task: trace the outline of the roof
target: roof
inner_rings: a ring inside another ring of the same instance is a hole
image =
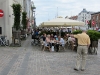
[[[77,20],[78,16],[72,16],[70,17],[68,18],[70,19]]]
[[[100,12],[100,11],[98,12],[93,13],[90,15],[99,14]]]
[[[93,14],[95,12],[88,11],[85,9],[84,9],[78,14],[80,15],[82,13]]]
[[[84,9],[80,12],[87,13],[87,11],[88,10]]]

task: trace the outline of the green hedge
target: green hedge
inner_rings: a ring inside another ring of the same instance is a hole
[[[88,30],[87,34],[89,35],[91,40],[94,41],[98,41],[99,38],[100,40],[100,32],[93,30]]]
[[[87,33],[92,41],[98,41],[99,38],[100,40],[100,32],[93,30],[88,30]],[[81,30],[77,30],[72,33],[74,34],[78,34],[83,32]]]
[[[82,33],[82,30],[77,30],[71,33],[76,34]]]

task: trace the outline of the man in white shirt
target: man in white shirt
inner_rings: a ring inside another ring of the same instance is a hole
[[[65,43],[63,38],[60,38],[60,41],[59,41],[62,46],[64,46]]]
[[[59,45],[64,46],[65,44],[65,43],[64,39],[59,36],[58,35],[58,39],[56,45],[56,52],[60,51],[59,50]]]

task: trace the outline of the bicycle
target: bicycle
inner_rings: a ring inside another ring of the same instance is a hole
[[[0,36],[0,46],[9,46],[9,39],[8,41],[6,37],[8,36]]]

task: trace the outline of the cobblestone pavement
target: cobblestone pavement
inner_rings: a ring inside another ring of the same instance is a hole
[[[66,51],[54,52],[42,51],[40,46],[31,46],[31,41],[32,41],[30,37],[27,37],[29,38],[25,41],[23,43],[22,47],[0,47],[0,75],[100,75],[100,51],[98,51],[98,55],[89,55],[87,61],[86,70],[84,71],[74,71],[73,69],[75,65],[76,59],[76,52],[69,50],[66,49]]]

